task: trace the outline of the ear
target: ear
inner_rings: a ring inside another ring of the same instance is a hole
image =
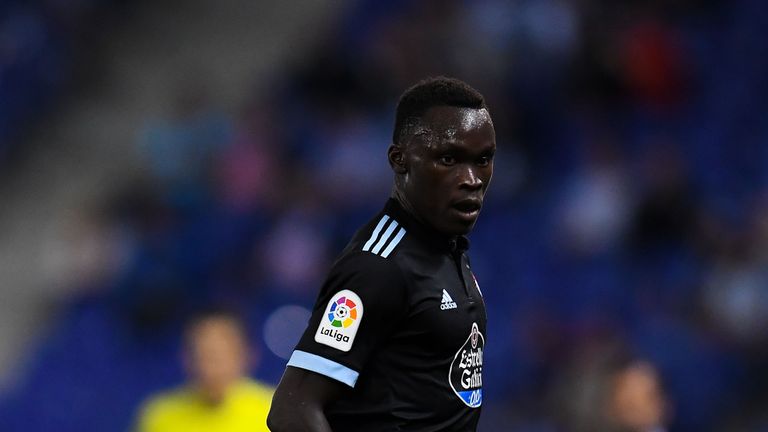
[[[406,159],[405,154],[403,150],[400,145],[396,144],[392,144],[388,149],[388,159],[391,167],[396,174],[403,174],[408,171]]]

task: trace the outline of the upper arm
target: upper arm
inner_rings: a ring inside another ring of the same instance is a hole
[[[405,281],[396,263],[375,255],[366,253],[348,257],[335,265],[320,291],[307,327],[291,358],[274,395],[268,423],[273,430],[306,431],[330,431],[323,409],[354,387],[358,376],[373,350],[387,337],[394,323],[405,313]]]
[[[348,389],[344,384],[328,377],[299,368],[287,367],[274,395],[273,402],[289,400],[299,405],[310,404],[314,404],[322,407],[334,400],[344,391]]]
[[[353,387],[371,353],[389,337],[395,323],[399,322],[407,313],[405,279],[396,263],[378,256],[366,253],[350,257],[335,266],[320,292],[307,328],[287,365],[308,370]]]
[[[270,429],[274,431],[331,431],[324,414],[323,409],[328,403],[338,398],[347,388],[344,384],[333,379],[302,369],[288,366],[275,392],[267,422]]]

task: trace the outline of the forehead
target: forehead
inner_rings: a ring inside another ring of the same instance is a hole
[[[188,330],[187,337],[188,343],[195,344],[207,341],[213,339],[241,339],[243,336],[241,327],[235,320],[225,317],[215,317],[205,319],[192,325]]]
[[[479,109],[447,106],[436,106],[428,109],[421,118],[423,126],[427,128],[433,134],[441,138],[441,140],[448,139],[456,139],[472,137],[476,137],[486,139],[493,139],[494,132],[491,117],[486,108]]]

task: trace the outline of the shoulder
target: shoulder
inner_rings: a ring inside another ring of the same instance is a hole
[[[407,264],[402,261],[401,256],[392,256],[388,259],[360,250],[342,255],[334,264],[321,292],[328,296],[343,290],[352,290],[364,299],[371,298],[393,297],[392,301],[401,300],[408,295],[410,283],[410,273],[407,268]]]
[[[345,250],[345,254],[353,254],[358,252],[377,257],[382,260],[390,259],[406,242],[404,241],[408,236],[406,228],[394,217],[384,212],[375,217],[359,230],[357,232],[350,243]]]
[[[409,243],[409,237],[407,231],[398,221],[383,212],[373,219],[358,231],[331,268],[321,293],[319,300],[324,303],[336,297],[343,291],[349,290],[364,300],[382,300],[382,297],[394,297],[388,300],[399,303],[407,294],[408,279],[403,254]]]
[[[376,305],[376,309],[387,310],[394,310],[402,307],[407,303],[408,291],[408,282],[397,261],[393,259],[386,259],[361,251],[354,251],[343,255],[336,261],[320,291],[316,307],[332,311],[334,307],[333,303],[351,301],[353,305],[365,305],[366,310],[370,310],[370,306]]]
[[[381,277],[389,279],[401,277],[402,273],[399,261],[395,259],[383,259],[373,254],[362,251],[352,251],[342,255],[334,264],[331,272],[340,275]]]
[[[142,430],[151,430],[148,426],[169,421],[181,415],[185,410],[191,406],[191,395],[185,387],[172,390],[163,392],[153,396],[144,402],[140,410],[140,422],[143,426]]]
[[[187,387],[180,387],[159,393],[149,398],[145,403],[145,407],[152,408],[163,408],[186,404],[190,402],[191,394]]]
[[[403,250],[408,248],[410,243],[410,237],[407,230],[398,220],[386,213],[381,213],[356,232],[352,239],[334,264],[334,269],[345,271],[370,271],[375,272],[380,271],[389,272],[398,270],[401,266],[401,260],[397,258],[402,254]]]

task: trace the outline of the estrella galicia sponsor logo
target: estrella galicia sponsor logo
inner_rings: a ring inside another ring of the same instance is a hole
[[[352,345],[363,315],[363,305],[361,299],[353,292],[349,290],[341,290],[331,298],[327,306],[323,317],[319,325],[314,338],[316,342],[347,352],[351,349]]]
[[[473,323],[469,337],[457,352],[451,365],[449,371],[449,382],[456,395],[468,406],[472,408],[480,407],[482,403],[482,373],[484,342],[484,338],[476,323]]]

